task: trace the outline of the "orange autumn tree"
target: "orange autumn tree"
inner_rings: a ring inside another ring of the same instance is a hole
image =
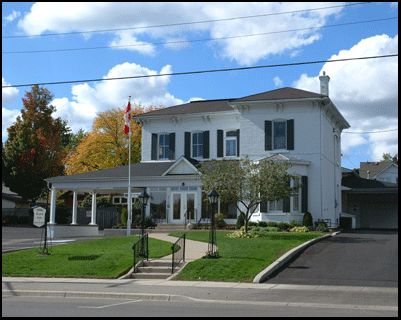
[[[125,122],[124,117],[125,107],[121,107],[103,112],[99,112],[93,122],[93,130],[87,133],[70,153],[66,162],[66,174],[68,175],[128,165],[128,151],[129,135],[124,134],[123,130]],[[132,118],[133,116],[147,112],[163,108],[162,106],[158,107],[151,106],[147,109],[139,104],[131,103],[131,164],[140,162],[141,156],[141,126],[136,123]]]

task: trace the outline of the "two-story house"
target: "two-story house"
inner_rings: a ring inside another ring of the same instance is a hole
[[[202,190],[196,165],[211,159],[239,159],[247,156],[255,160],[268,157],[276,161],[288,161],[292,163],[291,172],[299,176],[302,187],[296,195],[288,199],[262,204],[251,219],[255,221],[301,221],[304,213],[310,211],[314,220],[326,219],[336,228],[341,210],[341,132],[350,126],[328,96],[328,87],[329,77],[324,74],[320,77],[321,89],[320,94],[287,87],[237,99],[201,100],[150,112],[133,117],[142,127],[142,158],[140,163],[131,165],[131,186],[134,196],[144,188],[151,196],[150,203],[147,207],[147,215],[157,211],[167,223],[182,223],[189,219],[198,221],[202,216],[206,216],[206,194],[211,190]],[[52,185],[52,205],[50,223],[54,223],[55,189],[73,190],[75,194],[83,191],[92,193],[95,200],[97,193],[127,193],[128,181],[128,166],[47,179]],[[239,212],[234,204],[219,202],[218,211],[228,215],[227,223],[235,223]],[[91,225],[96,225],[96,205],[92,209],[92,218]]]

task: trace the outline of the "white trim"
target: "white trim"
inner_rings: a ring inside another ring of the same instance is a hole
[[[184,161],[188,166],[189,164],[190,169],[192,169],[194,170],[194,174],[198,173],[198,171],[195,166],[194,166],[183,156],[181,156],[176,162],[161,175],[161,177],[163,177],[167,176],[169,172],[171,172],[174,168],[178,166],[180,162]],[[169,177],[170,179],[170,176]]]
[[[398,165],[394,163],[391,163],[375,175],[373,176],[373,180],[374,179],[380,174],[386,170],[391,166],[393,165],[397,167],[395,168],[398,168]]]

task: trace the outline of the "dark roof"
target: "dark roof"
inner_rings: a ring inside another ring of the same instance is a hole
[[[274,100],[295,99],[321,98],[327,97],[324,95],[302,90],[289,87],[284,88],[278,89],[258,94],[252,95],[235,100],[231,102],[254,101]]]
[[[170,107],[145,113],[134,117],[135,118],[140,118],[154,116],[188,114],[212,112],[231,111],[235,110],[228,104],[231,103],[249,101],[265,101],[269,100],[300,99],[323,98],[327,96],[303,90],[287,87],[284,88],[278,89],[237,99],[206,100],[194,101],[184,104]]]
[[[136,116],[134,118],[138,117],[139,118],[151,116],[175,115],[182,114],[202,113],[209,112],[233,111],[234,110],[228,103],[229,100],[202,100],[198,101],[195,101],[188,103],[176,106],[174,106],[158,110],[153,111]]]
[[[370,177],[371,179],[377,174],[386,168],[393,164],[398,165],[398,163],[387,161],[382,161],[380,162],[360,162],[360,169],[359,173],[360,177],[365,178],[367,178],[367,171],[370,171]]]
[[[343,186],[354,189],[366,189],[370,188],[381,189],[398,188],[398,185],[393,183],[374,180],[361,178],[362,177],[354,176],[346,176],[342,178],[342,186]]]
[[[61,176],[45,179],[47,181],[51,183],[56,182],[62,181],[63,182],[67,181],[71,181],[83,179],[114,178],[121,178],[128,177],[128,166],[114,167],[116,168],[105,169],[89,172],[65,176]],[[148,163],[137,163],[131,165],[131,177],[135,177],[160,176],[169,168],[175,163],[173,162],[150,162]]]

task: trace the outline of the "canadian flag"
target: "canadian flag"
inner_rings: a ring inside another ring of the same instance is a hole
[[[130,105],[130,101],[129,101],[127,106],[126,109],[124,116],[125,124],[124,129],[124,133],[127,134],[130,132],[130,116],[131,110]]]

